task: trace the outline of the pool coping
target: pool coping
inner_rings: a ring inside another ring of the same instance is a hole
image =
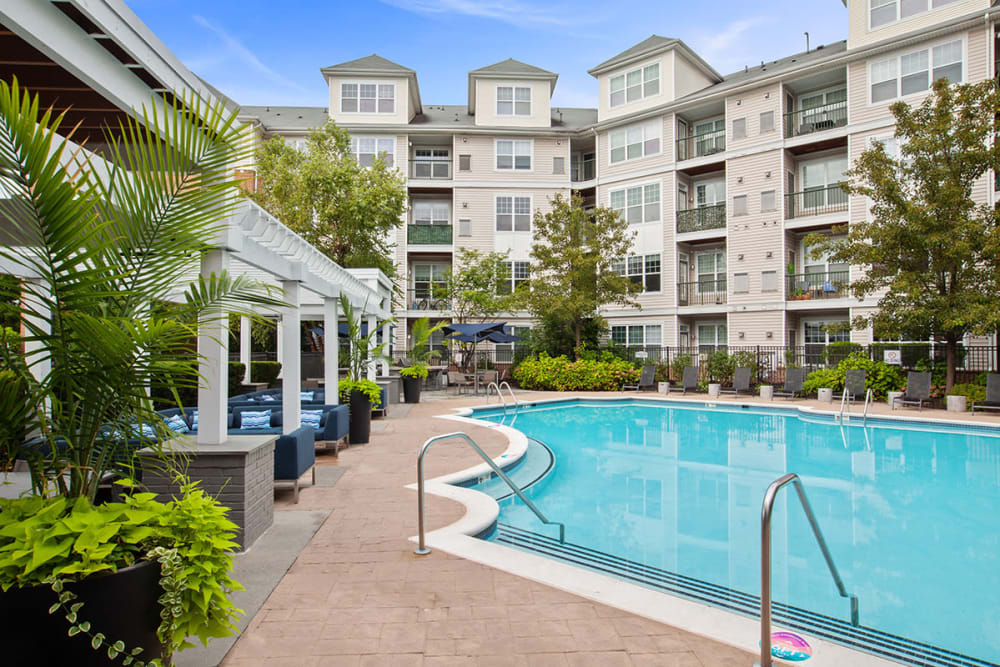
[[[460,502],[467,511],[458,521],[425,534],[427,546],[603,604],[730,645],[753,654],[759,654],[760,620],[627,582],[583,568],[483,540],[476,537],[494,526],[499,516],[499,505],[492,497],[468,487],[456,486],[461,482],[491,474],[492,470],[485,462],[462,470],[425,481],[425,492]],[[522,402],[528,406],[585,401],[614,402],[646,401],[687,405],[744,406],[777,412],[800,412],[809,415],[837,418],[839,412],[801,405],[769,406],[754,402],[721,399],[674,398],[657,395],[617,396],[545,397]],[[808,663],[819,667],[837,667],[848,664],[860,667],[886,667],[900,663],[812,636],[808,632],[794,631],[806,637],[815,651]],[[436,418],[492,429],[504,434],[508,441],[508,448],[493,460],[498,466],[505,466],[523,456],[527,449],[527,437],[515,428],[471,418],[477,412],[502,406],[456,407],[453,414],[440,415]],[[960,420],[878,414],[871,419],[937,425],[986,427],[1000,431],[1000,425],[964,422]],[[779,624],[774,624],[772,633],[785,629]],[[416,490],[416,483],[405,487]]]

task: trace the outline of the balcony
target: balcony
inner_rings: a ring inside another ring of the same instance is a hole
[[[848,211],[849,198],[847,193],[843,191],[839,183],[825,187],[810,188],[804,191],[785,194],[785,219],[793,219]]]
[[[818,107],[786,113],[785,118],[785,137],[790,138],[805,135],[820,131],[846,126],[847,122],[847,101],[841,101],[828,104]]]
[[[450,310],[450,303],[447,299],[434,297],[435,292],[440,294],[444,286],[436,283],[418,283],[419,287],[412,288],[407,290],[407,299],[406,310],[446,311]]]
[[[726,133],[724,129],[720,129],[698,135],[677,139],[677,161],[721,153],[726,150]]]
[[[571,182],[584,182],[592,180],[596,177],[596,161],[591,157],[590,159],[571,163]]]
[[[427,225],[411,224],[407,226],[407,243],[410,245],[448,245],[452,244],[453,225]]]
[[[702,231],[722,228],[726,228],[726,207],[724,203],[715,205],[677,211],[676,217],[677,233]]]
[[[825,299],[839,299],[849,297],[849,270],[836,270],[838,271],[814,272],[798,274],[790,274],[786,276],[786,299],[790,301]]]
[[[678,306],[698,306],[722,304],[727,304],[727,281],[723,279],[718,280],[704,279],[699,281],[678,283]]]
[[[411,161],[411,178],[425,180],[445,180],[451,178],[451,164],[450,160],[435,160],[415,158]]]

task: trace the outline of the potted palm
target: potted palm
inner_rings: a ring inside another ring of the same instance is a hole
[[[442,322],[432,327],[428,317],[423,317],[414,322],[411,335],[411,346],[408,356],[408,364],[401,371],[405,403],[419,403],[420,399],[421,383],[427,378],[430,360],[440,357],[440,352],[432,349],[429,343],[432,335],[446,326],[447,322]]]
[[[350,350],[348,356],[348,378],[338,384],[341,399],[349,404],[350,414],[349,437],[351,444],[363,444],[370,441],[371,410],[381,404],[380,387],[366,377],[369,365],[381,360],[389,361],[383,352],[387,343],[376,343],[376,337],[379,330],[388,320],[381,322],[365,334],[361,321],[361,314],[357,313],[347,296],[342,293],[340,297],[341,308],[347,322],[347,333],[350,344]]]
[[[228,595],[239,586],[230,577],[234,527],[217,501],[189,483],[170,504],[126,486],[140,446],[165,455],[175,433],[155,411],[151,394],[197,386],[197,363],[188,350],[199,323],[256,306],[281,306],[258,283],[223,272],[190,285],[186,279],[238,201],[239,185],[229,167],[249,152],[246,136],[226,108],[196,99],[157,102],[156,111],[127,118],[106,140],[107,161],[80,150],[60,118],[39,110],[37,97],[0,80],[0,219],[14,240],[0,247],[0,262],[26,278],[16,286],[21,298],[4,309],[23,325],[23,338],[6,331],[0,343],[0,404],[3,408],[0,450],[30,466],[31,494],[0,501],[0,633],[10,664],[140,664],[169,659],[194,634],[202,640],[234,633],[237,611]],[[122,477],[124,501],[97,503],[98,488],[113,472]]]

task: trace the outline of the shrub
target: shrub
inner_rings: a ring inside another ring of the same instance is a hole
[[[803,392],[807,394],[814,394],[818,388],[825,387],[832,388],[835,393],[842,391],[844,386],[846,371],[858,369],[867,371],[866,386],[872,389],[876,398],[886,398],[888,391],[899,391],[904,386],[904,378],[899,368],[881,361],[872,361],[864,352],[854,352],[844,359],[834,368],[819,369],[809,374],[803,384]]]
[[[838,341],[828,345],[823,349],[822,356],[822,362],[827,365],[834,366],[838,364],[848,356],[854,353],[863,351],[863,346],[859,344],[848,341]]]
[[[634,384],[639,380],[640,371],[627,361],[616,359],[605,361],[582,360],[570,361],[566,356],[551,357],[542,352],[537,358],[524,359],[512,375],[524,389],[564,391],[619,391],[623,384]]]
[[[429,373],[428,364],[421,362],[419,362],[411,366],[400,369],[400,375],[404,377],[422,379],[426,379]]]
[[[267,383],[269,387],[276,380],[281,369],[281,365],[279,362],[261,361],[251,361],[251,382],[260,382]]]
[[[692,365],[692,357],[688,354],[681,354],[676,356],[675,356],[670,365],[670,371],[672,379],[676,381],[682,381],[684,368]]]
[[[228,370],[228,396],[231,397],[241,393],[241,389],[246,368],[244,364],[240,362],[229,361]]]
[[[969,383],[955,384],[949,394],[953,396],[965,396],[967,399],[967,409],[971,409],[972,402],[979,401],[984,401],[986,397],[986,388],[977,384]]]

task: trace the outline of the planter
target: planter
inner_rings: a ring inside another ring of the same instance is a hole
[[[371,422],[371,403],[367,396],[361,391],[350,391],[349,403],[350,409],[349,441],[351,445],[358,444],[364,444],[369,443]]]
[[[817,398],[819,402],[828,403],[832,403],[833,399],[833,388],[819,388],[817,392]]]
[[[420,403],[421,383],[421,378],[402,376],[404,403]]]
[[[891,409],[895,409],[895,399],[904,395],[904,392],[900,391],[889,391],[887,394],[887,402]]]
[[[949,395],[947,398],[947,412],[955,412],[964,413],[967,409],[967,397],[962,395]]]
[[[774,388],[770,385],[760,385],[760,397],[764,400],[773,400],[773,394]]]
[[[160,608],[157,599],[162,593],[159,583],[160,571],[156,562],[142,562],[111,574],[93,577],[67,586],[83,603],[78,620],[91,622],[91,633],[103,633],[111,643],[122,640],[129,651],[139,646],[144,649],[138,659],[148,661],[161,656],[161,648],[156,636],[160,620]],[[0,637],[4,637],[4,665],[72,665],[76,667],[103,667],[121,664],[121,659],[108,660],[106,648],[93,649],[88,635],[80,633],[73,637],[68,636],[69,625],[63,612],[50,615],[47,610],[56,600],[56,595],[47,584],[24,589],[12,588],[6,592],[0,592]]]
[[[666,395],[669,394],[669,390],[670,384],[669,382],[657,382],[658,389],[658,393]]]
[[[711,398],[719,398],[721,391],[721,383],[710,383],[708,386],[708,396]]]

